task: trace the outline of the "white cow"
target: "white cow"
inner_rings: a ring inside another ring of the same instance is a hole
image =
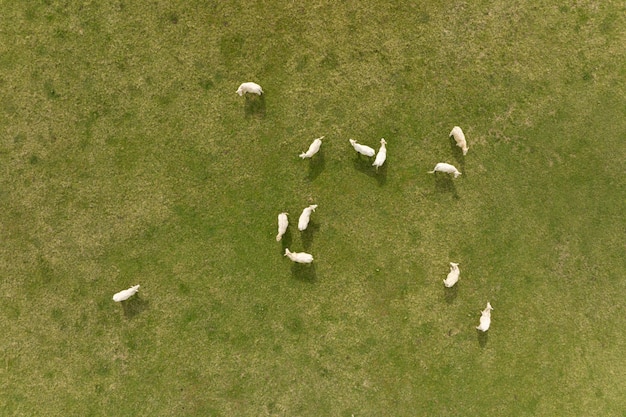
[[[261,86],[253,82],[243,82],[239,87],[236,92],[239,96],[241,96],[245,93],[249,93],[256,94],[260,96],[263,92]]]
[[[381,145],[377,154],[374,162],[372,165],[376,167],[376,170],[383,165],[386,159],[387,150],[386,149],[386,142],[384,138],[383,139],[382,137],[380,141]]]
[[[314,212],[318,205],[311,205],[307,207],[306,207],[303,211],[299,218],[298,224],[298,228],[300,231],[304,231],[307,227],[310,219],[311,213]]]
[[[303,159],[308,158],[310,158],[317,153],[320,149],[324,136],[323,136],[319,138],[318,138],[313,141],[308,149],[305,153],[302,153],[298,156]]]
[[[350,143],[356,151],[360,154],[370,157],[374,156],[375,152],[375,150],[369,146],[358,144],[356,140],[350,139],[349,140]]]
[[[278,216],[278,233],[276,237],[276,241],[280,241],[285,233],[287,229],[288,225],[288,213],[284,212],[286,213],[280,213]]]
[[[462,149],[463,155],[466,155],[468,151],[468,147],[465,136],[462,130],[459,126],[455,126],[450,133],[449,136],[452,136],[455,140],[456,144]]]
[[[450,164],[441,162],[437,163],[433,171],[429,171],[428,173],[442,172],[452,174],[453,174],[455,179],[462,174],[458,171],[457,168]]]
[[[458,267],[459,264],[457,263],[450,262],[450,271],[447,276],[448,277],[444,280],[443,280],[445,287],[449,288],[453,286],[458,282],[460,274],[460,271]]]
[[[480,323],[476,328],[477,329],[481,331],[485,332],[489,329],[491,320],[491,310],[494,310],[488,301],[486,308],[481,312]]]
[[[285,249],[285,255],[283,256],[287,256],[291,261],[298,263],[304,263],[308,264],[313,262],[313,256],[310,254],[303,252],[298,253],[294,252],[290,252],[288,248]]]
[[[128,299],[132,296],[137,293],[140,286],[141,285],[136,285],[130,288],[119,292],[113,295],[113,299],[115,302],[119,302],[124,301]]]

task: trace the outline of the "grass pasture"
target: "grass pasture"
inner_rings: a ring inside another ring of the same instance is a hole
[[[622,1],[402,1],[125,1],[0,0],[0,237],[0,415],[13,416],[626,416],[625,262],[626,130],[626,7]],[[388,141],[388,162],[378,173],[349,147],[349,137],[376,148],[382,136]],[[447,136],[454,124],[463,127],[471,150],[464,158]],[[285,247],[314,254],[311,267],[294,266],[282,255]],[[455,164],[464,175],[457,179],[426,174],[440,160]],[[234,92],[242,81],[258,81],[266,95],[241,99]],[[491,330],[482,335],[474,329],[487,300],[493,305]],[[450,290],[442,286],[450,261],[460,262],[461,280]],[[282,244],[275,241],[277,213],[290,212],[290,226]],[[110,300],[114,292],[141,283],[139,295],[121,305]],[[318,203],[308,231],[299,233],[296,226],[301,209]],[[309,162],[297,158],[320,135],[326,135],[320,153]]]

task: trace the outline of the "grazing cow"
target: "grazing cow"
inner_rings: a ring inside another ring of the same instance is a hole
[[[303,252],[298,253],[294,252],[290,252],[288,248],[285,249],[285,255],[283,256],[287,256],[291,261],[298,263],[303,263],[308,264],[312,263],[314,257],[310,254]]]
[[[314,212],[318,205],[311,205],[307,207],[306,207],[303,211],[299,218],[298,224],[298,228],[300,231],[304,231],[307,227],[310,219],[311,213]]]
[[[450,271],[447,276],[448,277],[444,280],[443,280],[445,287],[449,288],[453,286],[458,282],[460,274],[460,271],[458,267],[459,264],[457,263],[450,262]]]
[[[287,229],[288,225],[288,213],[280,213],[278,216],[278,233],[276,237],[276,241],[280,241],[285,233]]]
[[[457,169],[457,168],[450,164],[441,162],[437,163],[433,171],[429,171],[428,173],[442,172],[455,175],[454,176],[454,178],[456,178],[462,174]]]
[[[456,144],[462,149],[463,155],[466,155],[468,151],[468,147],[465,136],[461,128],[457,126],[455,126],[450,133],[449,136],[452,136],[455,140]]]
[[[124,290],[123,290],[113,295],[113,299],[115,302],[119,302],[124,301],[128,299],[132,296],[137,293],[140,286],[141,285],[136,285],[128,289]]]
[[[239,96],[241,96],[246,93],[250,93],[259,95],[259,96],[263,94],[263,92],[261,86],[253,82],[243,82],[239,87],[236,92]]]
[[[324,136],[321,137],[316,139],[312,142],[310,146],[306,152],[300,154],[299,157],[303,159],[308,158],[310,158],[317,153],[320,149]]]
[[[386,142],[384,138],[383,139],[382,137],[380,141],[381,145],[377,154],[374,162],[372,165],[376,167],[376,170],[383,165],[386,159],[387,150],[386,149]]]
[[[374,156],[375,152],[376,151],[372,148],[368,146],[359,144],[356,140],[350,139],[349,141],[350,143],[356,151],[360,154],[370,157]]]
[[[491,320],[491,310],[494,310],[488,301],[486,308],[481,312],[480,323],[476,328],[477,329],[481,331],[485,332],[489,329]]]

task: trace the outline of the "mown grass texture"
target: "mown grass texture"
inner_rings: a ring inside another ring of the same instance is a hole
[[[212,415],[367,416],[462,415],[621,415],[625,407],[626,365],[624,358],[624,194],[626,112],[625,7],[621,2],[387,2],[126,2],[2,1],[0,56],[0,122],[4,130],[0,149],[1,319],[0,408],[3,415]],[[379,174],[349,147],[348,138],[376,147],[381,136],[388,141],[388,161]],[[471,149],[465,159],[446,135],[455,124],[464,128]],[[440,160],[456,164],[464,174],[457,180],[426,174]],[[294,266],[283,256],[284,246],[314,254],[311,267]],[[260,98],[241,99],[234,92],[242,81],[257,81],[267,94]],[[494,306],[492,327],[485,336],[473,329],[487,300]],[[302,207],[319,204],[308,232],[300,234],[294,224]],[[292,224],[282,244],[275,242],[277,213],[288,210]],[[113,292],[141,283],[140,295],[121,305],[110,300]],[[461,280],[451,291],[442,286],[450,261],[460,262]],[[326,135],[321,151],[311,162],[297,159],[313,138]]]

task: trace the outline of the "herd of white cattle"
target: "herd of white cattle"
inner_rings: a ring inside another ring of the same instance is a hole
[[[377,171],[385,163],[387,155],[386,140],[381,138],[378,154],[373,148],[366,145],[360,144],[354,139],[349,139],[350,144],[356,152],[370,158],[376,155],[373,165]],[[469,150],[463,130],[458,126],[454,126],[449,134],[461,149],[464,157]],[[310,264],[315,260],[311,254],[304,252],[292,252],[286,247],[284,255],[295,263]],[[243,82],[235,92],[240,96],[251,94],[262,95],[263,91],[261,86],[253,82]],[[459,263],[450,262],[450,271],[443,281],[445,287],[451,288],[458,282],[460,275]],[[307,229],[311,215],[319,205],[314,204],[304,208],[298,220],[298,230],[302,232]],[[480,323],[475,328],[485,333],[490,327],[492,306],[488,301],[486,308],[481,312]],[[444,162],[438,162],[433,169],[427,173],[440,172],[453,175],[455,179],[462,174],[455,166]],[[299,157],[303,159],[311,158],[320,151],[324,136],[313,140],[306,152],[301,153]],[[276,241],[280,241],[286,232],[289,224],[287,212],[283,212],[278,215],[278,232],[276,236]],[[117,302],[125,301],[137,293],[140,285],[136,285],[128,289],[118,292],[113,296],[113,300]]]

